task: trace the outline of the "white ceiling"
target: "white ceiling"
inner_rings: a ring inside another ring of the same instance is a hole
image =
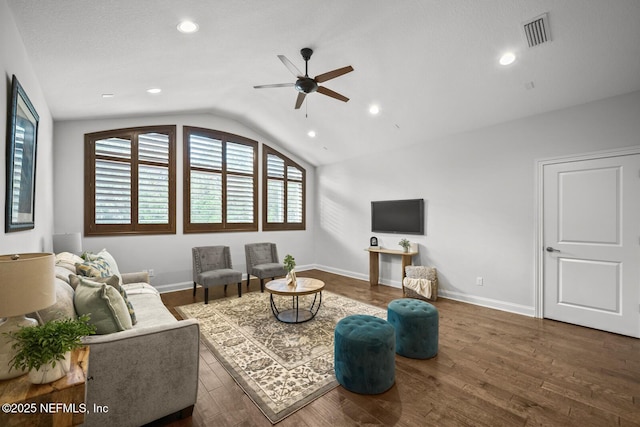
[[[314,0],[250,0],[222,1],[200,0],[7,0],[55,120],[61,120],[188,112],[207,112],[236,119],[317,166],[372,152],[428,141],[448,135],[640,89],[640,1],[636,0]],[[311,76],[351,64],[355,71],[322,84],[350,98],[347,104],[317,93],[309,95],[301,110],[293,110],[297,93],[294,88],[254,89],[253,85],[289,82],[296,80],[276,57],[282,53],[304,71],[304,63],[298,51],[305,46],[315,50],[308,67]],[[521,23],[548,11],[553,41],[531,49],[526,46]],[[198,22],[201,31],[190,35],[178,33],[175,26],[185,17]],[[508,49],[517,53],[516,63],[506,67],[498,65],[499,56]],[[382,113],[374,117],[367,112],[370,103],[379,103]],[[148,95],[146,88],[161,87],[161,95]],[[116,94],[112,99],[102,99],[103,92]],[[316,130],[317,138],[308,138],[307,131]]]

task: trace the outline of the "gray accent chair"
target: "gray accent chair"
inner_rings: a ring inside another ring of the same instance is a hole
[[[238,287],[238,297],[241,297],[242,292],[241,288],[242,280],[242,272],[233,270],[229,247],[227,246],[207,246],[205,247],[196,247],[192,248],[193,267],[193,294],[195,297],[197,284],[205,288],[205,304],[208,304],[208,291],[210,286],[215,286],[224,285],[225,295],[227,289],[227,285],[231,283],[237,283]]]
[[[254,243],[245,245],[245,250],[247,269],[247,288],[249,287],[250,279],[252,275],[260,279],[260,286],[261,292],[264,292],[264,279],[269,278],[273,279],[278,276],[285,276],[287,272],[284,267],[279,261],[278,257],[276,244],[272,243]]]

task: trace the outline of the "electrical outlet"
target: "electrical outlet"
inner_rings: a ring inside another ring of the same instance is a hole
[[[154,269],[148,269],[149,278],[150,277],[154,277],[155,275]]]
[[[476,285],[479,286],[483,286],[483,277],[478,276],[476,279]]]

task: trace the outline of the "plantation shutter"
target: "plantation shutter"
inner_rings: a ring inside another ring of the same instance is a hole
[[[253,147],[228,141],[226,148],[227,192],[227,223],[254,223],[254,189],[255,185],[254,180],[254,152]]]
[[[292,223],[302,223],[303,207],[303,193],[302,180],[303,174],[298,168],[291,166],[287,166],[287,222]]]
[[[138,178],[138,220],[140,224],[167,224],[169,220],[169,140],[168,135],[156,133],[147,133],[138,136],[138,159],[139,163]]]
[[[185,153],[189,153],[186,163],[189,175],[185,182],[185,194],[187,194],[184,229],[186,233],[200,232],[257,230],[257,221],[256,217],[257,203],[256,185],[257,177],[256,159],[257,143],[239,136],[207,129],[184,127]]]
[[[85,135],[86,147],[86,161],[85,166],[90,181],[85,189],[85,235],[175,233],[175,126],[161,126],[108,131]]]
[[[95,164],[95,224],[131,224],[132,216],[131,169],[131,140],[120,138],[108,138],[96,141],[95,150],[96,159]]]
[[[304,209],[304,190],[305,170],[292,161],[269,147],[264,146],[264,185],[263,189],[265,210],[263,220],[263,230],[299,230],[305,228]]]
[[[190,222],[204,224],[209,223],[222,224],[222,140],[211,138],[193,133],[189,138],[190,178],[191,185],[190,190]]]
[[[267,222],[274,223],[284,223],[285,205],[284,176],[285,164],[283,159],[273,154],[267,154]]]

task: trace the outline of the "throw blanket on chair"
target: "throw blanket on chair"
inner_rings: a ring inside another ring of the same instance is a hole
[[[417,279],[406,277],[403,280],[404,287],[411,289],[429,300],[431,298],[432,288],[432,281],[427,279]]]

